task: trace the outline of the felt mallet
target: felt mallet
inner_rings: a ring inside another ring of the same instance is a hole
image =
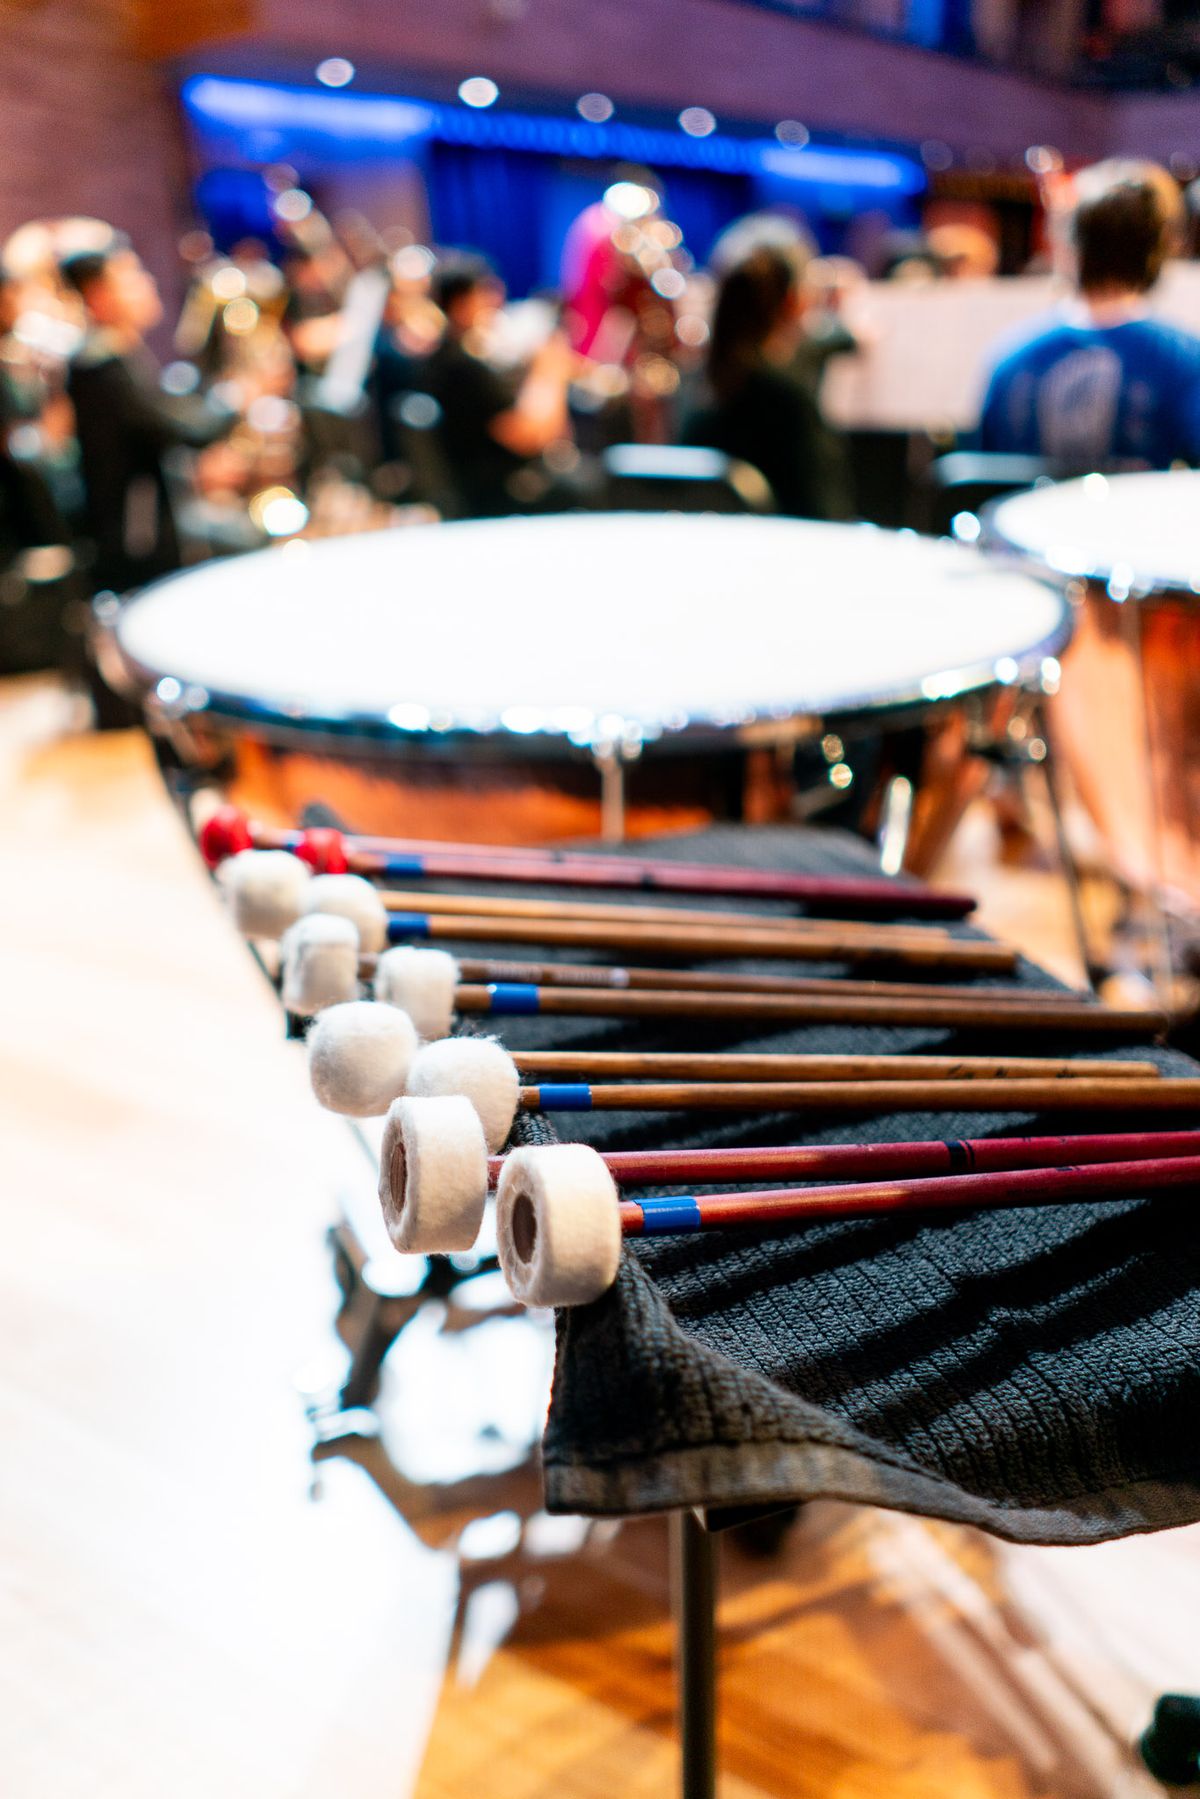
[[[251,937],[281,936],[299,916],[309,912],[331,912],[351,918],[358,928],[363,952],[378,952],[388,943],[435,940],[541,945],[545,947],[635,950],[644,955],[663,954],[695,958],[748,957],[852,964],[881,964],[937,970],[1007,973],[1015,966],[1015,952],[1007,946],[982,939],[956,939],[939,930],[879,925],[760,922],[751,916],[734,924],[674,923],[663,924],[534,916],[513,917],[424,911],[388,911],[377,889],[358,874],[311,875],[297,857],[290,875],[278,861],[287,851],[244,851],[222,865],[221,876],[238,928]]]
[[[1176,1193],[1194,1196],[1200,1177],[1200,1156],[947,1176],[928,1179],[621,1202],[611,1173],[600,1156],[583,1144],[520,1148],[508,1157],[497,1188],[496,1219],[498,1249],[503,1273],[514,1297],[529,1306],[570,1307],[598,1299],[615,1282],[622,1236],[760,1227],[779,1234],[831,1219],[927,1214],[941,1210],[1062,1204]]]
[[[1015,1170],[1200,1158],[1200,1131],[1178,1131],[907,1142],[610,1152],[599,1155],[612,1181],[628,1188],[690,1182],[701,1186],[767,1180],[906,1182],[967,1173],[1000,1176]],[[489,1156],[478,1114],[461,1096],[398,1099],[389,1110],[380,1160],[379,1196],[385,1224],[397,1248],[418,1253],[467,1252],[474,1246],[482,1226],[488,1190],[500,1183],[511,1156]],[[648,1201],[651,1232],[665,1223],[669,1201]],[[690,1209],[695,1196],[685,1196],[680,1205]]]
[[[483,1121],[489,1147],[497,1151],[506,1140],[518,1111],[727,1109],[750,1110],[800,1109],[867,1110],[921,1104],[927,1109],[947,1110],[958,1104],[1015,1111],[1034,1104],[1063,1109],[1099,1104],[1099,1089],[1116,1106],[1169,1086],[1175,1092],[1188,1083],[1163,1082],[1154,1063],[1034,1058],[808,1055],[649,1054],[636,1052],[507,1051],[492,1038],[454,1037],[427,1043],[413,1054],[414,1030],[406,1012],[377,1004],[368,1030],[369,1001],[326,1008],[309,1033],[308,1053],[318,1099],[329,1109],[360,1117],[385,1110],[401,1095],[469,1097]],[[636,1084],[553,1083],[522,1087],[522,1075],[544,1071],[631,1076]],[[381,1104],[380,1056],[389,1036],[389,1018],[395,1018],[396,1048],[390,1065],[403,1070],[403,1080]],[[698,1077],[677,1082],[645,1082],[646,1075]]]
[[[232,856],[253,848],[294,852],[320,872],[354,872],[377,879],[406,880],[429,878],[611,888],[782,899],[808,907],[865,912],[885,916],[964,918],[975,906],[973,897],[886,878],[822,876],[627,856],[594,856],[553,849],[509,849],[501,847],[344,836],[332,830],[289,831],[256,825],[235,807],[221,807],[200,827],[199,844],[209,865],[215,867]]]

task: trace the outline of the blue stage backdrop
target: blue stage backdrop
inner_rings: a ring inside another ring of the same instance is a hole
[[[819,144],[785,146],[744,126],[693,139],[673,126],[629,123],[588,124],[572,115],[522,114],[343,91],[337,93],[215,75],[195,75],[184,84],[183,101],[202,175],[195,195],[217,242],[225,246],[244,233],[252,218],[260,228],[267,195],[258,172],[272,163],[289,162],[320,204],[323,177],[337,172],[342,192],[348,167],[377,171],[403,163],[418,169],[425,183],[434,242],[475,248],[491,256],[516,297],[557,284],[563,240],[573,219],[632,166],[650,171],[663,192],[665,212],[681,227],[686,248],[703,263],[716,236],[734,219],[761,206],[780,207],[805,218],[824,250],[838,250],[846,222],[859,211],[883,212],[897,224],[913,224],[926,179],[917,159],[894,148]]]

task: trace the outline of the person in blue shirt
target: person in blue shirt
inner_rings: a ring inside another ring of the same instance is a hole
[[[1177,185],[1163,169],[1148,163],[1109,161],[1079,173],[1070,228],[1077,293],[1048,320],[1043,319],[1003,345],[990,376],[982,412],[978,445],[985,451],[1042,456],[1065,473],[1120,466],[1163,469],[1178,461],[1200,462],[1200,339],[1149,314],[1147,299],[1167,259],[1182,243],[1183,203]]]

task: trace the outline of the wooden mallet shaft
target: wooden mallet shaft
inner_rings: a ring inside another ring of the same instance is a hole
[[[686,1052],[682,1053],[560,1050],[525,1050],[509,1052],[520,1073],[543,1075],[750,1082],[977,1080],[1035,1079],[1078,1080],[1159,1079],[1161,1071],[1150,1061],[1025,1057]]]
[[[846,910],[881,916],[964,918],[975,906],[972,896],[879,877],[826,876],[628,856],[587,856],[556,849],[514,849],[485,845],[345,836],[337,832],[280,830],[253,823],[234,806],[221,807],[199,830],[200,848],[211,866],[244,848],[286,848],[302,855],[317,868],[346,869],[374,878],[397,880],[440,878],[738,896],[788,900],[808,908]]]
[[[703,969],[649,968],[622,965],[516,961],[505,959],[456,957],[459,974],[463,984],[545,986],[621,991],[726,992],[741,994],[852,995],[867,998],[963,999],[992,1006],[1014,1003],[1024,1006],[1037,1005],[1052,1009],[1065,1003],[1079,1004],[1079,997],[1066,990],[866,979],[850,977],[745,973]],[[365,954],[360,965],[364,977],[374,976],[378,957]],[[1156,1030],[1165,1024],[1156,1016]]]
[[[519,1104],[525,1111],[689,1111],[693,1110],[854,1112],[881,1111],[1037,1111],[1191,1111],[1200,1114],[1200,1079],[1086,1078],[1077,1079],[883,1080],[658,1083],[632,1084],[545,1083],[521,1088]]]
[[[603,1152],[602,1159],[620,1186],[656,1186],[685,1182],[714,1186],[761,1178],[823,1180],[918,1178],[967,1173],[998,1173],[1016,1169],[1200,1157],[1200,1131],[1140,1132],[824,1144],[673,1149]],[[488,1158],[489,1184],[496,1184],[507,1158],[499,1155]]]
[[[945,926],[892,924],[861,920],[831,920],[754,912],[548,899],[536,896],[518,898],[387,889],[379,892],[387,911],[518,919],[542,919],[566,922],[717,929],[780,931],[803,935],[835,933],[840,937],[863,938],[875,943],[922,945],[951,938]]]
[[[1112,1009],[1085,1000],[1062,998],[1052,1005],[1044,999],[992,1001],[990,996],[948,999],[932,994],[922,997],[849,994],[765,994],[752,992],[618,991],[527,986],[523,984],[494,983],[489,985],[460,984],[454,1000],[459,1012],[497,1016],[531,1015],[702,1020],[709,1023],[751,1020],[771,1025],[829,1023],[908,1025],[932,1029],[1049,1031],[1111,1036],[1133,1041],[1152,1041],[1165,1025],[1160,1014]]]
[[[699,928],[679,925],[657,927],[585,921],[498,918],[417,912],[390,914],[387,935],[395,944],[420,939],[439,941],[539,944],[547,947],[590,948],[697,957],[745,957],[856,964],[883,963],[927,969],[1008,973],[1015,967],[1016,953],[1008,946],[983,939],[956,939],[937,934],[922,942],[911,938],[890,942],[863,931],[840,932],[836,924],[824,929]]]
[[[763,1226],[776,1229],[830,1220],[926,1212],[951,1208],[999,1208],[1053,1204],[1072,1204],[1182,1190],[1194,1196],[1200,1183],[1200,1155],[1162,1160],[1141,1160],[1068,1167],[1032,1168],[1001,1173],[973,1173],[925,1179],[850,1184],[816,1189],[776,1189],[728,1195],[687,1196],[620,1202],[621,1229],[625,1235],[663,1234],[721,1228]]]

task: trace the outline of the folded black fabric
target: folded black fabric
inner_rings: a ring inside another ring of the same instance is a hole
[[[830,1495],[971,1523],[1016,1540],[1070,1545],[1200,1519],[1200,1197],[1181,1192],[1151,1199],[822,1224],[778,1236],[759,1230],[627,1242],[617,1286],[595,1305],[559,1314],[556,1373],[543,1450],[550,1509],[625,1514],[694,1505],[749,1505]],[[1094,1039],[986,1039],[934,1030],[828,1026],[747,1034],[746,1027],[539,1019],[505,1021],[510,1047],[748,1048],[766,1050],[1066,1053],[1151,1056],[1169,1074],[1196,1072],[1183,1055]],[[1031,1114],[893,1114],[868,1118],[594,1113],[559,1121],[560,1134],[608,1148],[997,1136],[1038,1129]],[[834,873],[872,873],[861,844],[827,833],[724,827],[654,845],[655,855]],[[1054,1116],[1053,1131],[1109,1129],[1103,1118]],[[518,1137],[549,1139],[547,1120],[521,1119]],[[1022,964],[1017,985],[1055,986],[1044,972]],[[1172,1114],[1171,1129],[1200,1123]]]

